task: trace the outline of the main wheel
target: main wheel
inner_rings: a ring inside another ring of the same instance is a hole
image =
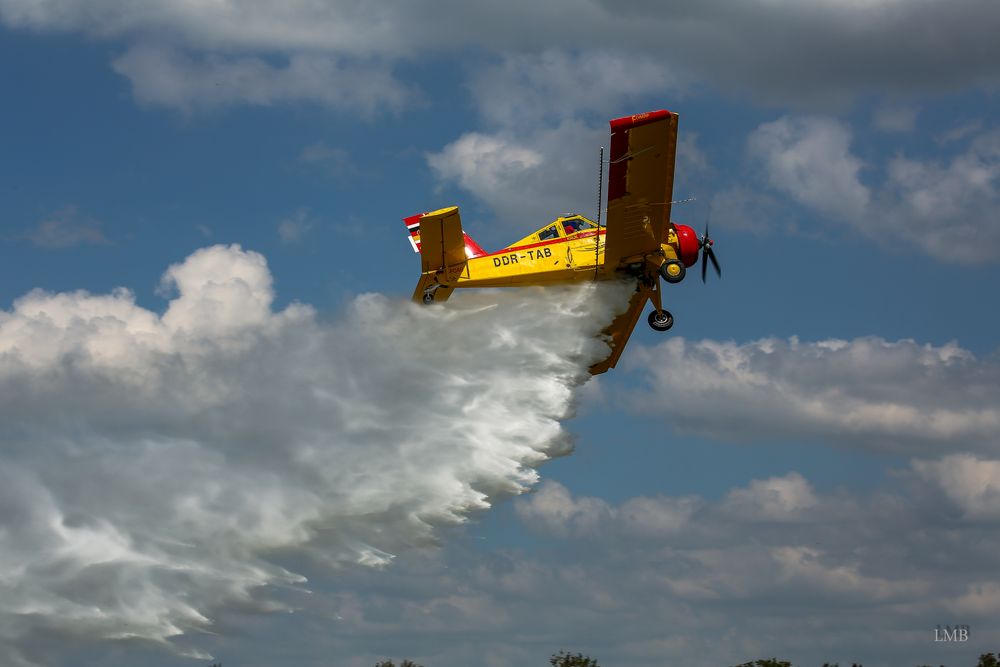
[[[674,259],[668,259],[660,267],[660,271],[661,275],[666,282],[674,284],[682,281],[686,274],[686,269],[684,265],[681,261]]]
[[[423,304],[432,304],[434,301],[434,296],[433,292],[425,292],[423,296]]]
[[[650,313],[647,319],[649,326],[655,330],[660,332],[664,332],[668,330],[672,327],[674,321],[671,313],[664,309],[662,312],[662,318],[656,310],[654,310]]]

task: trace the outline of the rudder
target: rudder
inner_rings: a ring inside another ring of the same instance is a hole
[[[467,239],[471,241],[463,231],[458,207],[450,207],[405,219],[410,235],[411,244],[421,255],[422,274],[413,295],[413,300],[424,303],[439,302],[446,300],[453,289],[453,284],[466,268],[469,253],[467,249]]]

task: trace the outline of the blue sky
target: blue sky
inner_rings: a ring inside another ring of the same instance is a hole
[[[0,559],[14,575],[0,578],[0,640],[10,664],[226,664],[372,665],[377,659],[410,657],[429,667],[542,664],[560,648],[589,652],[607,666],[729,665],[774,655],[801,664],[970,665],[1000,637],[1000,584],[994,562],[1000,538],[1000,383],[995,295],[1000,279],[1000,128],[996,127],[1000,13],[992,2],[684,2],[612,4],[563,0],[478,7],[459,3],[148,3],[0,0],[0,389],[6,424],[0,474],[17,491],[0,497],[9,536],[0,540]],[[582,385],[578,373],[615,293],[478,295],[437,323],[404,305],[420,269],[400,222],[406,215],[456,204],[468,232],[487,249],[499,248],[564,212],[594,213],[598,146],[607,142],[607,119],[660,107],[680,113],[677,173],[673,218],[700,229],[709,215],[724,278],[701,285],[696,275],[666,293],[676,324],[667,336],[639,326],[617,370]],[[934,628],[969,624],[966,643],[934,643]],[[447,367],[469,390],[424,376]],[[583,310],[555,313],[554,299]],[[166,543],[195,545],[193,556]]]

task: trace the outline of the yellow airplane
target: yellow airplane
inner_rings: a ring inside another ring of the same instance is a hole
[[[591,367],[591,373],[600,374],[615,366],[648,299],[654,306],[647,323],[656,331],[666,331],[673,325],[673,316],[663,308],[659,277],[670,283],[681,282],[702,251],[702,277],[704,281],[707,258],[721,277],[707,229],[700,238],[691,227],[670,222],[678,115],[664,109],[611,120],[606,227],[578,214],[561,216],[540,229],[495,253],[488,253],[463,231],[457,206],[404,218],[414,250],[421,255],[422,273],[412,298],[426,304],[444,302],[456,288],[548,285],[636,277],[638,286],[626,310],[606,328],[612,351],[608,358]]]

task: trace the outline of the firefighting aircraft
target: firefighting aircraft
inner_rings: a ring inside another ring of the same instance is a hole
[[[626,310],[605,329],[612,350],[609,357],[591,367],[591,374],[603,373],[616,365],[648,299],[653,304],[647,323],[656,331],[667,331],[673,324],[673,316],[663,308],[659,278],[671,284],[681,282],[702,251],[702,280],[705,276],[708,259],[721,277],[706,223],[705,232],[700,238],[691,227],[670,222],[678,115],[664,109],[610,120],[611,132],[606,227],[578,214],[565,215],[497,252],[488,253],[463,231],[457,206],[404,218],[414,250],[421,254],[422,273],[412,298],[426,304],[444,302],[457,287],[515,287],[616,279],[628,276],[637,278],[637,289]]]

